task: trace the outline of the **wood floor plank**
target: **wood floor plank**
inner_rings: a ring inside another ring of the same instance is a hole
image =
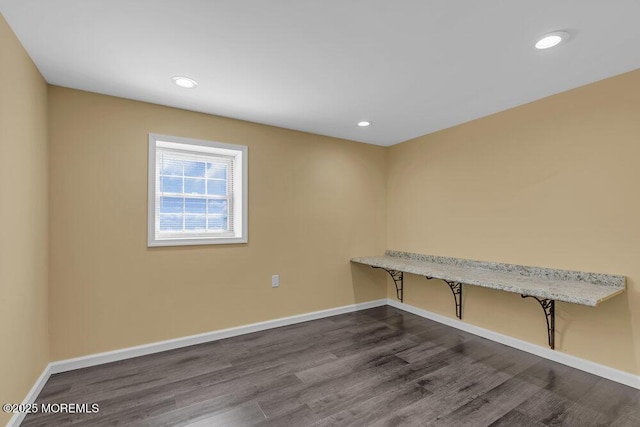
[[[289,411],[273,417],[268,418],[257,424],[258,426],[281,427],[304,426],[309,426],[315,424],[319,419],[318,415],[313,412],[307,405],[300,405]]]
[[[256,363],[263,364],[277,364],[286,363],[290,360],[294,360],[321,352],[335,354],[335,352],[355,345],[358,341],[357,334],[365,336],[376,335],[375,329],[381,329],[379,326],[355,325],[345,328],[341,327],[332,331],[327,331],[317,337],[313,336],[276,343],[272,346],[262,345],[250,350],[246,350],[239,354],[234,354],[232,364],[237,367],[247,366]],[[390,329],[382,328],[383,329],[377,332],[377,336],[394,333]]]
[[[164,413],[151,416],[141,420],[137,423],[137,427],[166,427],[183,426],[203,420],[215,415],[223,413],[239,406],[238,402],[232,397],[226,395],[222,395],[215,398],[198,402],[186,407],[174,408]]]
[[[268,417],[279,415],[284,412],[290,411],[301,405],[322,401],[329,403],[344,390],[357,390],[375,387],[391,378],[399,378],[403,380],[412,374],[416,378],[425,374],[427,370],[431,371],[438,368],[437,362],[431,363],[426,367],[415,365],[410,367],[403,360],[393,364],[366,364],[342,371],[340,364],[337,368],[333,362],[328,363],[341,375],[333,375],[333,370],[322,366],[324,372],[328,375],[320,375],[299,385],[282,390],[273,392],[258,401]]]
[[[371,393],[367,394],[366,399],[360,399],[352,404],[348,407],[326,417],[314,424],[314,426],[359,426],[364,427],[369,426],[388,415],[404,408],[432,394],[432,393],[414,382],[393,389],[389,389],[384,393]]]
[[[593,408],[599,412],[605,414],[611,421],[612,425],[616,418],[626,418],[636,426],[640,426],[640,395],[633,389],[627,386],[600,378],[590,391],[581,398],[578,403],[581,405]]]
[[[636,427],[640,425],[637,415],[623,415],[616,418],[616,420],[611,423],[608,427]]]
[[[408,406],[395,411],[374,423],[374,425],[424,425],[461,407],[513,377],[513,372],[503,372],[494,368],[485,362],[492,359],[506,359],[506,355],[495,353],[489,357],[484,357],[484,363],[475,355],[469,357],[468,344],[463,343],[453,348],[437,354],[435,357],[447,358],[451,363],[446,367],[425,376],[418,380],[418,384],[430,391],[430,395]],[[525,357],[519,365],[520,370],[526,369],[533,361]],[[513,364],[509,362],[506,366],[512,368]],[[479,351],[483,347],[477,347]]]
[[[517,411],[531,418],[534,417],[540,420],[544,425],[574,425],[578,426],[587,425],[609,426],[619,419],[620,425],[638,426],[637,420],[630,424],[631,418],[624,418],[627,413],[631,414],[634,409],[636,413],[640,413],[640,406],[630,407],[630,412],[619,412],[609,406],[621,402],[611,401],[611,405],[606,402],[615,396],[606,397],[597,401],[594,405],[588,405],[589,401],[594,402],[589,398],[580,398],[575,395],[571,396],[564,396],[548,389],[543,389],[516,407]],[[582,396],[589,396],[593,393],[599,394],[596,388],[581,391]]]
[[[507,347],[388,306],[384,306],[208,343],[54,375],[50,378],[37,399],[38,403],[99,403],[101,412],[94,414],[29,414],[23,426],[108,425],[163,426],[296,426],[452,426],[557,426],[640,426],[640,391]]]
[[[279,390],[269,394],[258,401],[268,418],[277,417],[285,413],[290,412],[301,406],[307,405],[307,402],[314,402],[330,396],[334,396],[347,388],[354,387],[363,386],[363,384],[373,384],[379,381],[380,367],[370,367],[372,368],[354,371],[346,375],[338,376],[334,376],[313,382],[303,382],[299,385],[283,390]]]
[[[248,402],[248,403],[219,412],[196,421],[185,424],[177,424],[176,426],[182,425],[192,427],[230,426],[246,426],[255,425],[266,419],[262,411],[256,402]]]
[[[540,390],[538,386],[519,379],[517,377],[513,377],[470,401],[464,405],[444,416],[439,416],[426,425],[436,427],[445,427],[454,425],[462,427],[465,426],[472,427],[478,425],[490,425],[499,419]]]
[[[383,417],[372,424],[377,426],[406,425],[425,425],[429,422],[447,414],[466,404],[506,380],[505,377],[499,376],[494,377],[482,375],[475,370],[475,378],[455,379],[451,376],[457,369],[452,368],[446,376],[449,380],[449,384],[441,383],[435,388],[430,383],[430,379],[418,381],[418,384],[425,388],[430,394],[412,404],[384,415]],[[468,366],[461,369],[469,369]]]
[[[512,410],[500,418],[490,425],[490,427],[546,427],[546,424],[544,424],[540,421],[532,418],[516,410]]]
[[[294,374],[277,376],[267,378],[257,378],[240,385],[236,384],[226,384],[223,386],[217,383],[214,387],[204,388],[197,388],[175,396],[176,404],[178,408],[189,406],[202,401],[216,397],[225,396],[229,404],[239,404],[245,401],[253,401],[282,389],[288,389],[299,384],[301,382]]]

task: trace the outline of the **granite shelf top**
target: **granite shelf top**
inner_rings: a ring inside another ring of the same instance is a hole
[[[395,251],[386,251],[385,256],[363,257],[351,258],[352,262],[419,275],[526,295],[542,298],[590,306],[594,306],[625,291],[625,276],[564,270],[471,260]]]

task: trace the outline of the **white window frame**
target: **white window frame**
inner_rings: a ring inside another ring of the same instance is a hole
[[[194,245],[231,244],[248,243],[248,150],[247,146],[149,133],[148,164],[148,247]],[[233,163],[233,193],[232,212],[228,212],[228,215],[233,215],[233,234],[222,234],[218,237],[209,233],[164,233],[164,237],[159,237],[159,223],[156,217],[159,200],[157,189],[158,182],[157,169],[157,147],[164,147],[197,154],[213,155],[230,158]]]

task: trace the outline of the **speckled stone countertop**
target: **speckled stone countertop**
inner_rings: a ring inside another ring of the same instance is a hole
[[[625,291],[625,276],[563,270],[453,258],[394,251],[386,251],[386,256],[352,258],[352,262],[436,278],[526,295],[590,306],[594,306]]]

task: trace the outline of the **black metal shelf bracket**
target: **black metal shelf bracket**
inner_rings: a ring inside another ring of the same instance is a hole
[[[397,298],[400,302],[403,302],[403,272],[401,271],[394,270],[381,267],[371,266],[374,268],[382,269],[386,271],[390,275],[394,282],[396,288]]]
[[[458,282],[441,279],[449,286],[453,294],[455,304],[456,312],[456,316],[458,319],[462,319],[462,283]],[[430,281],[434,277],[424,276]]]
[[[540,304],[544,311],[547,325],[548,339],[548,344],[551,349],[555,349],[555,300],[540,298],[534,296],[526,295],[521,295],[522,298],[534,298]]]
[[[448,285],[453,293],[456,309],[456,315],[460,320],[462,317],[462,283],[452,281],[444,280]]]

